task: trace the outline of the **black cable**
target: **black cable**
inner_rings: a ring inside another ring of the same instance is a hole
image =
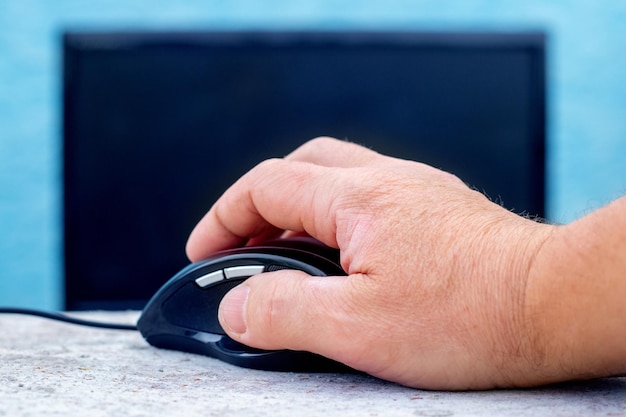
[[[92,327],[119,330],[127,330],[138,331],[136,325],[131,325],[112,323],[106,323],[75,318],[61,313],[55,313],[38,310],[23,308],[8,308],[0,307],[0,314],[16,314],[36,316],[68,323]]]

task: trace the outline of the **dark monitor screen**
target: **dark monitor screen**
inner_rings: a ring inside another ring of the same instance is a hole
[[[184,249],[189,232],[220,194],[243,173],[265,158],[282,156],[310,138],[326,135],[361,143],[383,153],[424,162],[449,171],[513,211],[544,216],[545,40],[541,33],[307,32],[231,32],[117,33],[72,32],[64,34],[64,216],[66,309],[141,308],[149,297],[187,262]]]

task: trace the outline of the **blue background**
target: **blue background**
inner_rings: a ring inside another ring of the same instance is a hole
[[[319,29],[330,28],[463,30],[468,29],[495,29],[499,30],[544,29],[549,35],[549,136],[547,165],[548,219],[555,222],[569,222],[623,194],[626,184],[626,2],[602,0],[509,0],[351,0],[329,1],[269,0],[180,0],[173,2],[150,0],[53,0],[0,0],[0,305],[23,306],[56,309],[62,306],[61,148],[60,34],[65,29],[157,29],[270,28]]]

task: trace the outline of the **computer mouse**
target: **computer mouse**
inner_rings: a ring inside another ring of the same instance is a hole
[[[238,366],[263,370],[305,372],[339,372],[350,371],[346,366],[321,356],[309,352],[285,350],[272,351],[255,349],[241,344],[228,337],[219,323],[217,316],[220,301],[229,290],[256,274],[284,269],[297,269],[314,276],[346,275],[339,263],[339,252],[310,238],[291,238],[275,240],[258,246],[251,246],[221,251],[202,261],[190,264],[175,275],[160,288],[145,306],[136,325],[147,342],[155,347],[183,351],[210,356]]]

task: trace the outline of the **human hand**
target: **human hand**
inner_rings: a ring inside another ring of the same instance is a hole
[[[341,263],[348,277],[312,277],[298,271],[277,271],[252,277],[225,296],[220,307],[220,323],[232,339],[260,349],[289,349],[315,352],[381,378],[416,387],[435,389],[477,389],[551,382],[552,374],[538,375],[535,368],[545,359],[537,356],[541,336],[536,333],[526,300],[527,284],[536,253],[556,227],[527,220],[493,203],[451,175],[420,163],[391,158],[349,143],[321,137],[304,145],[285,158],[262,162],[226,191],[191,233],[186,250],[191,260],[197,261],[218,250],[278,237],[284,234],[305,233],[341,251]]]

